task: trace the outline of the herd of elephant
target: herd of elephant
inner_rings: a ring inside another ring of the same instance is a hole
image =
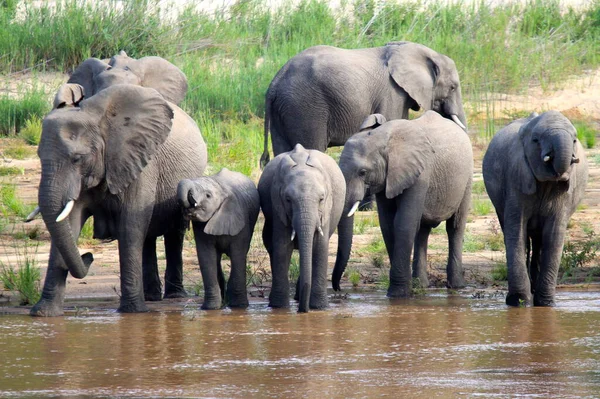
[[[349,50],[326,46],[311,47],[290,59],[275,76],[265,96],[265,150],[260,161],[264,170],[257,185],[243,174],[225,169],[212,176],[203,176],[207,163],[207,149],[196,123],[176,105],[186,97],[187,79],[177,67],[160,57],[130,58],[123,52],[109,59],[87,58],[56,93],[53,110],[44,118],[38,153],[42,167],[38,207],[27,220],[40,212],[51,236],[51,248],[41,300],[31,309],[32,316],[62,316],[67,274],[83,279],[94,259],[91,253],[80,254],[76,244],[84,222],[92,215],[94,238],[118,241],[121,289],[119,312],[144,312],[148,301],[184,296],[182,254],[185,229],[192,223],[204,290],[203,309],[249,306],[246,289],[246,261],[254,228],[261,208],[265,219],[262,238],[270,258],[273,285],[268,300],[271,307],[290,307],[289,265],[293,249],[299,249],[300,271],[295,292],[299,312],[328,307],[327,283],[328,249],[330,236],[338,229],[338,251],[332,278],[333,290],[337,290],[351,251],[354,213],[364,196],[375,196],[381,231],[391,264],[388,297],[409,297],[414,277],[427,286],[427,240],[432,229],[445,220],[448,239],[447,287],[463,288],[462,248],[471,195],[474,160],[462,103],[459,75],[453,60],[422,45],[408,42],[392,42],[382,47]],[[553,305],[558,270],[567,223],[582,198],[587,180],[587,161],[572,124],[560,112],[550,111],[512,122],[493,137],[483,161],[484,181],[504,232],[508,271],[507,305]],[[163,290],[157,264],[156,238],[164,235],[166,266]],[[338,165],[324,150],[335,145],[344,145]],[[232,260],[229,278],[226,283],[220,260],[224,253]],[[409,109],[426,111],[418,119],[408,120]],[[275,156],[270,162],[267,145],[270,132]]]

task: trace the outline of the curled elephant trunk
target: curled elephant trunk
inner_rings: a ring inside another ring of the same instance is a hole
[[[571,167],[574,155],[573,152],[573,143],[570,135],[566,134],[558,134],[553,137],[552,142],[553,157],[552,158],[552,165],[557,177],[563,180],[568,179],[568,173]]]
[[[91,253],[87,253],[82,256],[80,256],[76,243],[76,239],[73,235],[73,230],[67,217],[71,210],[73,205],[65,209],[65,204],[61,199],[61,194],[43,184],[40,188],[39,197],[40,208],[44,221],[51,236],[52,244],[56,245],[69,271],[72,276],[79,279],[84,278],[87,274],[90,266],[93,261],[93,257]]]
[[[194,185],[192,181],[188,179],[184,179],[179,182],[177,190],[177,196],[178,202],[181,207],[185,209],[194,207],[197,205],[197,201],[193,196],[193,192],[192,190]]]

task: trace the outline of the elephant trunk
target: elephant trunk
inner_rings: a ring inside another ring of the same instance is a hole
[[[296,219],[293,224],[298,236],[298,243],[300,262],[300,272],[298,288],[298,293],[299,305],[298,312],[308,312],[310,299],[313,256],[313,247],[315,234],[319,221],[315,221],[313,216],[307,212],[302,212]]]
[[[574,158],[573,149],[573,144],[571,136],[563,132],[564,133],[554,135],[551,141],[553,154],[552,161],[552,165],[557,177],[561,180],[568,180],[568,173],[571,167],[573,156]]]
[[[332,276],[332,286],[335,291],[340,291],[340,281],[345,269],[351,253],[353,234],[353,224],[354,216],[347,217],[347,216],[343,214],[338,225],[338,247],[335,265]]]
[[[80,256],[72,230],[69,219],[57,221],[58,216],[64,214],[63,211],[67,202],[63,200],[64,192],[58,187],[56,187],[56,182],[53,183],[54,179],[49,179],[42,176],[42,183],[41,183],[38,198],[43,219],[51,236],[52,242],[58,249],[71,275],[76,278],[84,278],[87,274],[93,259],[92,253],[87,253],[82,256]]]
[[[184,179],[179,182],[177,190],[177,196],[178,202],[182,208],[186,209],[188,208],[195,207],[196,203],[196,200],[193,195],[193,186],[194,186],[192,181],[188,179]]]

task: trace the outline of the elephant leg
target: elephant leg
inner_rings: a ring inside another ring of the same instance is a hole
[[[328,307],[327,283],[328,284],[327,278],[329,239],[325,236],[317,235],[313,251],[312,273],[311,282],[311,290],[309,302],[309,309],[324,309]]]
[[[164,237],[166,261],[165,282],[165,298],[184,298],[188,296],[183,285],[183,259],[182,255],[184,238],[185,234],[185,228],[175,229],[167,232]]]
[[[143,252],[144,244],[147,238],[146,236],[152,215],[153,207],[143,203],[137,202],[134,209],[126,209],[122,212],[119,229],[120,233],[118,243],[120,266],[121,294],[119,312],[130,313],[147,312],[148,309],[144,301],[143,269],[142,264]],[[129,204],[140,199],[126,198]],[[132,190],[131,195],[137,194]]]
[[[269,296],[269,306],[276,308],[284,308],[290,306],[290,298],[289,267],[293,250],[293,243],[290,238],[291,236],[291,229],[281,225],[280,223],[273,223],[273,230],[272,237],[273,241],[272,252],[270,255],[272,278],[272,287]]]
[[[68,274],[68,269],[56,245],[52,242],[46,275],[40,300],[33,306],[30,312],[31,316],[50,317],[61,316],[65,313],[63,312],[66,285],[66,281]],[[73,237],[79,237],[81,228],[90,215],[80,209],[76,209],[71,212],[69,219]]]
[[[555,306],[554,300],[559,268],[563,249],[567,222],[558,217],[556,217],[545,222],[542,235],[541,256],[541,261],[540,268],[535,287],[534,302],[534,306]]]
[[[218,253],[214,239],[203,233],[203,227],[196,222],[192,222],[194,233],[198,260],[202,277],[204,289],[204,301],[201,308],[207,310],[221,309],[222,305],[222,291],[221,287],[223,283],[219,281],[219,274],[222,280],[222,271],[220,271],[220,257]]]
[[[229,279],[227,283],[227,300],[228,306],[238,308],[245,308],[249,305],[246,286],[246,275],[247,253],[249,249],[249,241],[246,246],[236,242],[231,246],[230,253],[231,267]]]
[[[540,270],[541,259],[542,239],[542,235],[537,231],[532,233],[530,237],[531,247],[531,255],[528,267],[530,279],[530,283],[532,288],[532,292],[535,298],[535,292],[538,278]],[[529,250],[528,253],[529,256]]]
[[[162,301],[162,286],[159,275],[156,251],[156,237],[147,237],[144,243],[143,250],[142,261],[144,293],[144,299],[147,301]]]
[[[527,235],[525,218],[522,210],[518,204],[507,204],[508,210],[504,213],[506,216],[504,220],[504,236],[506,251],[508,275],[508,293],[506,299],[506,304],[510,306],[531,305],[531,287],[526,264],[526,245]]]
[[[465,286],[464,274],[462,260],[463,246],[469,203],[464,210],[461,204],[461,209],[454,215],[446,221],[446,230],[448,237],[448,243],[449,247],[447,269],[447,287],[453,289],[464,288]]]
[[[386,295],[391,298],[407,297],[411,295],[412,281],[411,265],[410,260],[415,240],[421,221],[427,189],[427,185],[417,181],[417,184],[404,191],[401,196],[397,197],[397,209],[394,219],[394,243],[393,256],[391,256],[390,281],[390,286]]]
[[[422,287],[428,287],[429,285],[427,270],[427,251],[428,239],[431,231],[431,227],[427,225],[421,224],[415,241],[412,271],[412,278],[418,278]]]

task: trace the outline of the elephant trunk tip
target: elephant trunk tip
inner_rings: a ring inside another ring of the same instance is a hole
[[[84,268],[80,270],[71,268],[69,269],[70,273],[74,278],[81,279],[87,276],[90,267],[94,260],[93,254],[89,252],[87,252],[81,256],[81,259],[84,265]]]

